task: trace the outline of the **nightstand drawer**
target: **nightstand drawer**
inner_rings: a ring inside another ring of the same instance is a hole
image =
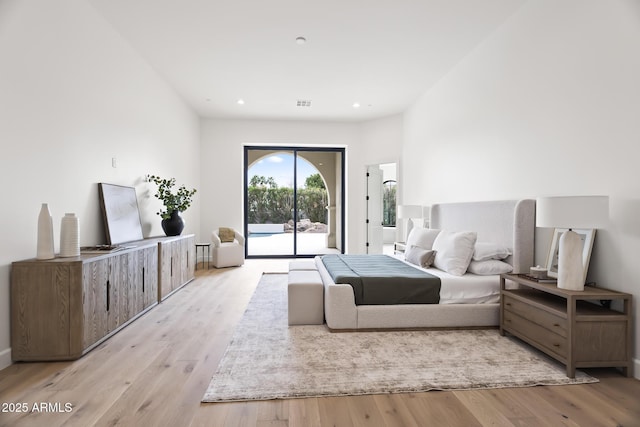
[[[542,350],[551,352],[558,356],[565,358],[567,354],[567,346],[566,337],[551,332],[547,329],[529,320],[509,311],[504,311],[504,329],[525,340],[539,347],[543,347]]]
[[[567,320],[561,317],[555,315],[549,312],[521,301],[505,292],[503,295],[505,311],[510,311],[529,321],[549,330],[550,331],[563,337],[567,337]]]

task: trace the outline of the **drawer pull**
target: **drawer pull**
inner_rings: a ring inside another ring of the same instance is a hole
[[[506,306],[511,306],[511,303],[505,303]]]
[[[553,326],[556,327],[560,327],[560,324],[556,323],[554,323]]]
[[[553,346],[556,347],[560,347],[560,344],[554,343]]]

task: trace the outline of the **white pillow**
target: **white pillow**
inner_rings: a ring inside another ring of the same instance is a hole
[[[468,270],[471,273],[479,275],[493,275],[505,273],[509,273],[513,271],[513,267],[509,264],[505,262],[499,260],[493,259],[482,261],[476,261],[472,260],[469,265]]]
[[[476,242],[473,256],[473,260],[477,261],[481,261],[493,259],[501,260],[506,258],[511,255],[510,249],[503,245],[495,244],[494,243]]]
[[[453,275],[462,276],[466,272],[472,257],[477,237],[477,232],[455,232],[442,230],[437,236],[433,244],[433,248],[436,252],[434,266]]]
[[[432,265],[435,255],[435,251],[431,250],[427,250],[416,246],[410,246],[405,252],[405,257],[406,261],[424,268],[428,268]]]
[[[417,246],[423,249],[430,250],[432,249],[435,240],[437,236],[441,230],[437,229],[429,229],[414,227],[409,234],[407,238],[406,247],[409,248],[412,246]]]

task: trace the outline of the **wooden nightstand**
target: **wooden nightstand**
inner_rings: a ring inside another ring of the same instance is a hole
[[[630,294],[599,288],[585,286],[584,292],[559,289],[556,284],[540,283],[515,274],[501,274],[500,334],[507,332],[519,338],[566,365],[567,377],[575,377],[575,368],[600,367],[620,367],[626,376],[632,376],[631,347],[632,343],[630,310],[632,297]],[[622,300],[622,312],[603,307],[600,301]],[[507,279],[521,285],[520,289],[505,289]]]

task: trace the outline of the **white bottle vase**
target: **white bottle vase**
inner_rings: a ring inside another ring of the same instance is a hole
[[[53,227],[52,217],[47,203],[43,203],[39,214],[38,221],[37,244],[37,254],[36,258],[42,260],[51,259],[55,258],[54,250]]]
[[[60,246],[60,257],[74,257],[80,255],[79,236],[79,221],[74,213],[65,213],[65,216],[61,219]]]

